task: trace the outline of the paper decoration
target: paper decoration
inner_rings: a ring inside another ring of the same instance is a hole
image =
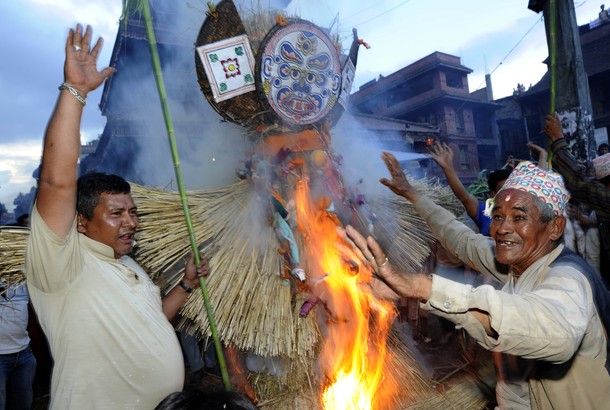
[[[209,81],[215,101],[218,102],[227,100],[231,98],[251,91],[255,91],[254,70],[254,59],[247,35],[238,36],[197,47],[197,51]]]
[[[338,101],[345,110],[347,110],[348,101],[351,91],[351,89],[355,75],[355,67],[350,58],[348,58],[342,70],[342,74],[341,89]]]
[[[340,91],[341,81],[341,69],[337,50],[327,34],[311,23],[301,20],[277,28],[268,35],[259,52],[261,68],[258,88],[265,93],[264,101],[283,123],[302,126],[322,121],[336,102]]]

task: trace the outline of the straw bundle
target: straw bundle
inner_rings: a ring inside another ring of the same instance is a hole
[[[452,387],[444,393],[432,395],[423,400],[401,408],[411,410],[447,410],[445,409],[460,410],[466,409],[471,410],[487,409],[488,402],[478,389],[478,387],[473,383],[466,381]]]
[[[207,283],[221,339],[243,351],[250,351],[261,356],[312,357],[314,348],[318,340],[318,333],[312,318],[299,318],[297,308],[293,303],[291,281],[281,277],[285,258],[277,252],[280,245],[272,228],[267,222],[265,214],[265,205],[250,183],[244,181],[225,188],[189,193],[188,196],[195,236],[204,243],[203,252],[209,258],[211,271]],[[168,268],[182,260],[189,251],[186,239],[186,231],[177,194],[153,190],[134,186],[133,193],[140,216],[140,238],[136,257],[147,270],[156,274],[152,276],[163,283],[175,283],[180,271],[167,278]],[[183,315],[191,320],[194,327],[189,331],[199,334],[209,334],[208,322],[203,309],[203,297],[197,292],[188,301],[183,310]]]
[[[370,205],[374,210],[378,218],[375,230],[375,236],[387,253],[390,261],[401,270],[409,272],[419,271],[430,253],[430,244],[435,240],[427,225],[408,202],[404,199],[392,194],[388,196],[370,199]],[[410,180],[413,186],[420,192],[424,193],[438,204],[458,215],[462,214],[464,210],[463,206],[448,188],[430,180]]]
[[[391,378],[393,383],[398,386],[399,396],[390,405],[392,409],[423,409],[427,410],[454,409],[483,409],[488,402],[474,382],[461,378],[459,384],[455,384],[446,391],[440,394],[424,377],[422,369],[412,354],[402,333],[395,326],[388,340],[388,347],[391,353],[391,358],[386,364],[385,376]],[[291,368],[289,377],[278,378],[263,374],[251,374],[249,380],[254,388],[259,399],[258,407],[267,410],[282,410],[288,408],[298,410],[310,410],[321,409],[320,394],[324,382],[317,373],[312,361],[302,360],[297,363]]]
[[[281,277],[284,259],[276,250],[280,247],[274,231],[266,222],[261,199],[247,180],[226,187],[191,192],[187,195],[195,236],[203,245],[203,251],[210,261],[211,271],[208,284],[222,339],[242,350],[252,351],[262,356],[311,357],[320,336],[313,320],[299,318],[298,309],[306,296],[299,293],[294,297],[290,280]],[[168,288],[178,281],[190,250],[183,212],[177,193],[147,188],[133,184],[133,194],[140,216],[140,226],[135,257],[161,288]],[[394,199],[389,202],[380,200],[372,202],[383,226],[396,225],[397,218],[400,229],[395,233],[381,228],[377,235],[382,243],[386,242],[393,263],[400,267],[408,266],[414,269],[427,257],[430,233],[421,219],[404,200]],[[1,266],[3,279],[12,282],[23,281],[22,267],[24,262],[25,244],[29,230],[24,228],[2,228],[0,232]],[[209,333],[201,295],[197,293],[190,298],[184,309],[184,316],[193,320],[195,327],[191,331],[200,335]],[[422,182],[418,189],[427,193],[445,207],[459,209],[446,193],[448,189]],[[381,207],[390,202],[391,207]]]
[[[238,12],[242,19],[243,24],[247,33],[253,53],[256,55],[264,38],[271,29],[277,24],[276,17],[279,12],[266,8],[260,0],[255,2],[255,4],[240,4]],[[294,15],[289,17],[297,18],[298,16]]]
[[[29,229],[24,227],[0,227],[0,280],[7,285],[23,282],[25,280],[23,271],[24,267],[25,251],[27,238],[29,234]]]

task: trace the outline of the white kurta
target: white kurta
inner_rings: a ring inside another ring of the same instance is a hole
[[[182,390],[184,379],[184,364],[180,346],[173,328],[163,313],[159,289],[139,266],[129,256],[116,260],[110,247],[90,239],[76,231],[76,219],[68,237],[64,240],[57,236],[47,227],[35,208],[32,214],[32,225],[26,253],[26,273],[32,302],[49,342],[54,361],[51,390],[51,409],[136,409],[151,410],[169,393]]]

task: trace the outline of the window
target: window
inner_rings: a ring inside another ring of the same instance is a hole
[[[462,110],[456,110],[455,113],[455,118],[456,130],[461,133],[465,131],[465,125],[464,114]]]
[[[460,165],[462,170],[466,170],[470,169],[469,159],[468,152],[468,146],[466,145],[459,145],[459,153]]]
[[[462,74],[460,73],[448,72],[445,75],[446,79],[446,83],[448,87],[460,89],[464,88],[463,87],[462,78]]]
[[[434,87],[433,79],[431,74],[426,74],[419,77],[410,80],[411,90],[412,88],[412,94],[409,96],[416,96],[425,92],[433,89]]]

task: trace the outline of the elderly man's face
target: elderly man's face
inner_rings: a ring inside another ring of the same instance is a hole
[[[565,219],[562,223],[555,220],[562,217],[557,217],[547,223],[541,221],[539,212],[535,204],[535,197],[531,194],[513,189],[507,189],[500,192],[495,198],[492,213],[492,220],[490,228],[490,235],[495,241],[496,260],[501,263],[510,265],[513,272],[518,275],[522,274],[531,264],[552,250],[555,246],[554,242],[562,236]]]

